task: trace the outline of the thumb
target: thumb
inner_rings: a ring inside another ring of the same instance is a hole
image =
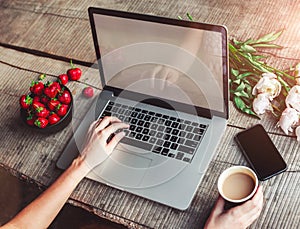
[[[222,214],[224,210],[225,201],[219,194],[219,196],[212,211],[212,215],[216,215],[214,216]]]

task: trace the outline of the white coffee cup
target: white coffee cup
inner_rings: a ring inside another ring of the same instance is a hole
[[[245,166],[233,166],[223,171],[218,180],[218,190],[221,196],[227,201],[233,203],[242,203],[252,198],[256,192],[258,187],[258,178],[253,170]]]

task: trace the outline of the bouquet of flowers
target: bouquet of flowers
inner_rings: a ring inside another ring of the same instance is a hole
[[[297,136],[297,140],[300,141],[300,63],[293,67],[287,70],[280,70],[268,65],[266,62],[268,56],[264,55],[262,51],[257,51],[268,48],[282,48],[281,46],[271,43],[275,40],[282,34],[282,31],[275,33],[275,32],[262,36],[256,40],[250,39],[243,42],[234,39],[229,43],[230,65],[230,90],[231,98],[238,109],[243,112],[249,114],[258,118],[267,111],[272,113],[275,117],[279,119],[278,126],[287,134],[294,131]]]

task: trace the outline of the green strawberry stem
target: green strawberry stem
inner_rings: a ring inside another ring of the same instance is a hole
[[[72,61],[72,58],[70,61],[71,68],[74,69],[75,67]]]

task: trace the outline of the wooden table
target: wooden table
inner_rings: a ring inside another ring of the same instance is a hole
[[[284,33],[276,42],[287,48],[273,52],[274,57],[267,61],[276,67],[286,68],[300,61],[300,0],[281,1],[277,0],[254,0],[250,1],[236,0],[194,0],[190,1],[164,0],[151,0],[118,1],[114,0],[70,1],[45,0],[37,1],[1,0],[0,27],[0,88],[1,92],[0,147],[0,165],[6,168],[13,174],[45,187],[49,186],[62,172],[54,166],[72,132],[81,120],[92,101],[83,98],[80,93],[85,86],[90,85],[94,87],[98,94],[101,88],[97,70],[89,68],[96,60],[88,19],[87,8],[93,6],[157,15],[175,18],[179,15],[184,16],[188,11],[196,21],[223,24],[228,27],[230,39],[234,37],[242,40],[283,29]],[[218,195],[216,185],[217,177],[223,170],[232,165],[248,165],[233,141],[233,136],[242,129],[259,122],[266,128],[288,165],[288,170],[282,174],[262,183],[264,187],[265,204],[261,215],[251,228],[299,228],[300,216],[300,146],[293,136],[285,136],[281,130],[276,127],[276,121],[269,115],[264,116],[259,120],[241,114],[231,105],[228,126],[215,155],[190,207],[184,212],[117,190],[87,179],[83,180],[70,197],[69,202],[110,220],[125,225],[130,228],[202,228]],[[84,74],[80,81],[67,84],[74,94],[75,110],[72,124],[58,134],[44,135],[28,130],[20,120],[18,100],[20,95],[27,92],[30,82],[42,73],[46,73],[49,80],[55,80],[57,76],[68,69],[70,58],[82,69]]]

